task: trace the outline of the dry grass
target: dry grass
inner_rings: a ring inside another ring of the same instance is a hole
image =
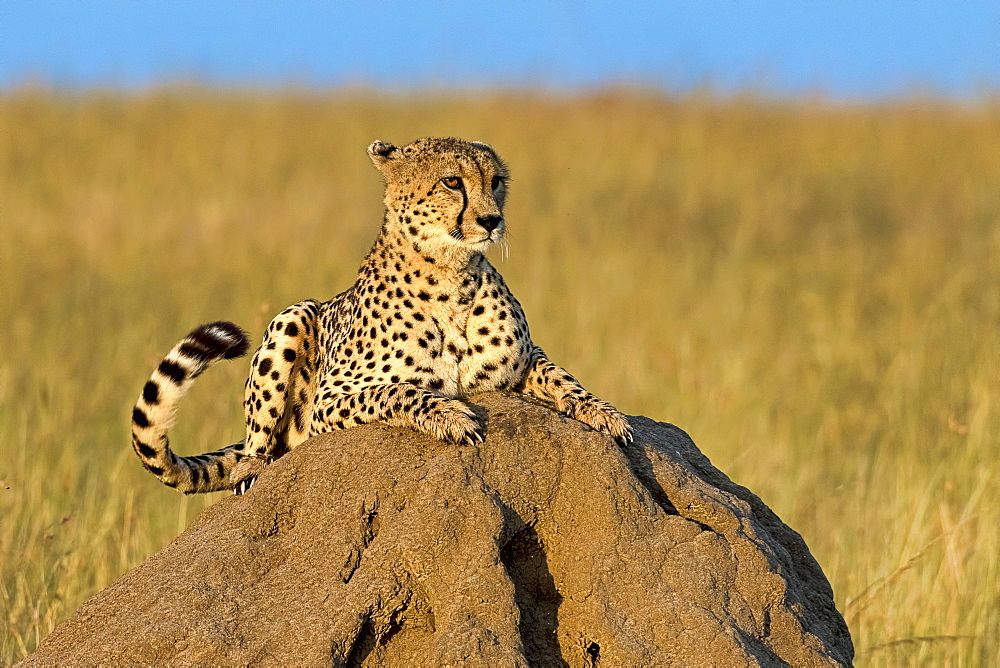
[[[995,99],[960,107],[931,100],[857,107],[751,99],[666,98],[622,91],[563,100],[516,93],[478,97],[395,98],[363,93],[224,93],[177,89],[128,98],[112,94],[68,96],[25,90],[0,95],[0,601],[0,664],[20,658],[84,600],[174,537],[214,497],[184,498],[145,475],[128,446],[127,415],[147,372],[178,337],[198,322],[231,318],[258,336],[270,315],[304,297],[328,297],[348,285],[380,222],[380,184],[363,151],[372,138],[401,142],[430,133],[491,141],[514,168],[511,259],[500,265],[532,324],[534,338],[589,387],[624,410],[682,425],[720,468],[755,491],[805,538],[829,576],[854,636],[860,665],[988,665],[1000,656],[1000,474],[997,455],[1000,416],[1000,107]],[[175,437],[183,452],[201,452],[239,438],[243,361],[209,373],[185,403]]]

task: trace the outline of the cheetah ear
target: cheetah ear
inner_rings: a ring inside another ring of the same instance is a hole
[[[376,140],[369,145],[367,152],[374,165],[381,170],[386,163],[390,160],[395,152],[399,149],[397,147],[389,143]]]
[[[488,144],[484,142],[478,141],[471,141],[470,144],[476,147],[489,152],[495,154],[494,148]]]

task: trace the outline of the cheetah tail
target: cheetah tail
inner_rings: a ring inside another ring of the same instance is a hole
[[[246,334],[233,323],[221,321],[200,326],[179,342],[159,364],[145,384],[132,413],[132,444],[144,467],[166,484],[188,494],[223,490],[229,488],[229,472],[241,455],[243,444],[239,443],[210,453],[187,457],[175,455],[170,448],[167,433],[172,424],[178,403],[198,375],[220,360],[239,357],[247,353],[249,341]]]

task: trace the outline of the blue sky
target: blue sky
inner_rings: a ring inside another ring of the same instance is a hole
[[[764,1],[616,2],[508,0],[504,2],[370,0],[366,2],[188,1],[0,0],[0,89],[28,81],[68,87],[108,86],[143,87],[165,81],[196,80],[212,84],[283,86],[364,84],[387,88],[528,86],[560,89],[616,83],[684,90],[709,82],[723,91],[753,88],[783,95],[820,92],[843,98],[874,98],[921,91],[963,97],[1000,89],[1000,1]]]

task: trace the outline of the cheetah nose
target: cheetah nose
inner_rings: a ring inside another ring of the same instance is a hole
[[[502,216],[498,215],[487,215],[485,216],[481,216],[477,218],[477,223],[488,232],[491,232],[503,222]]]

